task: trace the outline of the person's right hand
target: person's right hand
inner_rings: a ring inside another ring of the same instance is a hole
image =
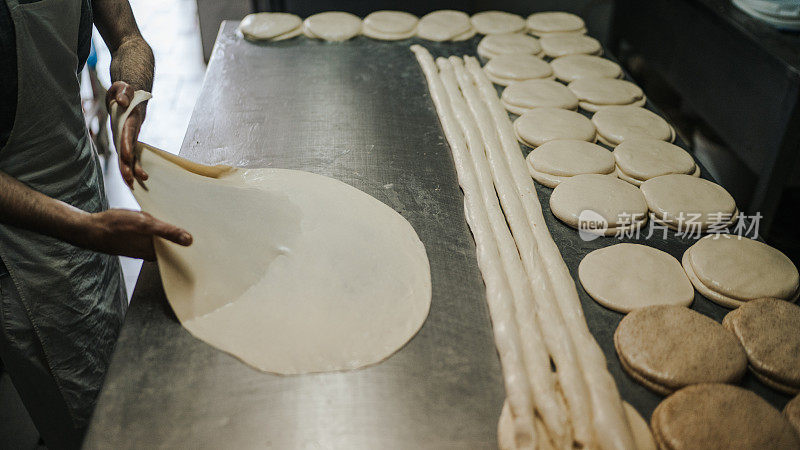
[[[142,259],[150,261],[155,260],[155,253],[153,245],[153,237],[159,237],[184,246],[191,245],[193,238],[186,230],[159,220],[148,213],[121,209],[111,209],[106,211],[89,215],[89,232],[86,237],[87,241],[83,246],[99,252]]]

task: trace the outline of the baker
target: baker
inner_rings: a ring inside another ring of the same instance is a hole
[[[89,54],[93,20],[112,53],[111,70],[112,85],[106,99],[127,107],[136,89],[151,90],[154,66],[153,52],[141,36],[127,0],[0,0],[0,357],[45,443],[51,448],[75,448],[79,447],[107,368],[127,304],[118,255],[154,260],[153,237],[157,236],[182,245],[191,245],[192,238],[186,231],[140,212],[108,209],[99,160],[87,132],[81,106],[78,76]],[[148,177],[134,159],[134,144],[146,112],[143,104],[127,119],[122,135],[120,166],[123,178],[130,186]]]

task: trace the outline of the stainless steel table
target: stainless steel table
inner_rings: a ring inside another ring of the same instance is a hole
[[[427,249],[432,271],[433,296],[430,314],[420,333],[404,348],[381,364],[356,371],[285,377],[261,373],[191,337],[178,323],[165,298],[156,266],[145,263],[85,443],[85,448],[141,448],[164,447],[219,448],[495,448],[495,431],[504,392],[473,241],[463,215],[463,202],[450,153],[422,75],[406,41],[391,43],[359,38],[337,45],[302,39],[258,45],[236,36],[236,23],[226,22],[222,27],[180,155],[202,162],[252,167],[277,167],[305,170],[337,178],[372,195],[396,209],[411,222]],[[611,337],[622,315],[603,308],[579,289],[589,327],[601,345],[624,398],[648,418],[660,398],[625,376],[614,352]],[[550,189],[537,186],[550,228],[576,280],[578,262],[591,250],[619,242],[611,237],[584,243],[575,231],[556,220],[548,210]],[[436,54],[473,54],[478,39],[461,43],[423,44]],[[692,242],[671,235],[668,240],[652,240],[647,243],[679,257]],[[748,377],[744,383],[779,407],[788,400]],[[697,294],[694,308],[720,320],[726,311]]]

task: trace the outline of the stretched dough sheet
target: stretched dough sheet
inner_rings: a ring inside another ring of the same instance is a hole
[[[179,321],[191,334],[261,370],[281,374],[292,374],[353,369],[383,361],[416,335],[428,315],[431,297],[430,271],[426,251],[410,224],[397,212],[367,194],[337,180],[306,172],[282,169],[242,169],[202,166],[142,144],[141,164],[149,176],[144,188],[137,186],[133,192],[143,211],[189,230],[195,240],[189,248],[156,238],[155,248],[166,295]]]

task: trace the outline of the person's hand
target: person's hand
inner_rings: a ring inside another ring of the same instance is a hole
[[[159,220],[147,213],[121,209],[111,209],[106,211],[88,215],[89,231],[82,246],[104,253],[138,258],[150,261],[155,260],[155,253],[153,245],[153,237],[159,237],[183,246],[191,245],[193,238],[186,230]]]
[[[141,166],[136,151],[136,144],[141,126],[145,118],[146,110],[146,101],[136,106],[123,124],[120,139],[120,149],[117,149],[119,156],[119,166],[122,177],[128,186],[133,189],[134,180],[141,182],[147,180],[148,175]],[[112,102],[117,102],[121,108],[127,109],[133,99],[135,90],[132,86],[122,81],[115,81],[106,93],[106,105],[109,110]]]

